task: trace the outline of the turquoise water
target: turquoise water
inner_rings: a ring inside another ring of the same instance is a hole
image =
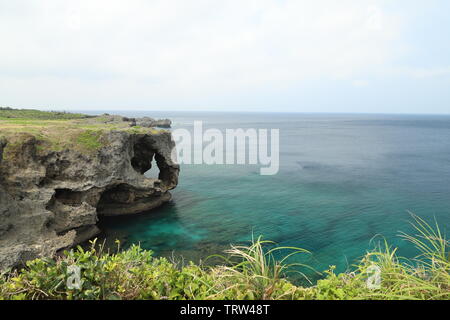
[[[450,116],[386,115],[252,114],[202,113],[149,113],[152,117],[170,117],[174,122],[174,128],[191,128],[193,120],[203,120],[205,128],[278,128],[280,132],[280,172],[274,176],[260,176],[258,166],[232,166],[182,165],[179,186],[173,192],[173,201],[156,210],[131,217],[103,220],[104,237],[110,241],[118,237],[125,246],[139,242],[142,247],[154,250],[157,255],[182,255],[188,260],[197,260],[226,249],[230,243],[240,243],[249,240],[252,234],[261,235],[284,246],[297,246],[310,250],[313,254],[308,261],[312,266],[321,271],[332,265],[337,265],[339,271],[345,270],[371,246],[371,239],[378,234],[385,236],[393,245],[399,246],[401,255],[412,256],[414,252],[409,244],[398,238],[399,231],[410,232],[408,210],[428,220],[436,218],[443,230],[450,226]],[[137,112],[126,115],[142,116]]]

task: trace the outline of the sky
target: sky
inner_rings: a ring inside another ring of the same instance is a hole
[[[450,1],[444,0],[191,0],[88,0],[67,1],[53,0],[0,0],[0,106],[63,110],[182,110],[286,112],[428,113],[450,114]]]

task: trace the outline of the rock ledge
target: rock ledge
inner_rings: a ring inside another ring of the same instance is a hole
[[[7,138],[0,138],[0,269],[18,266],[27,260],[45,256],[52,256],[60,250],[73,246],[95,236],[99,231],[96,225],[100,215],[107,216],[133,214],[154,208],[171,199],[170,190],[176,187],[178,182],[179,166],[171,159],[171,153],[175,145],[170,132],[152,130],[147,133],[116,130],[107,130],[101,133],[101,147],[89,154],[85,154],[75,149],[54,150],[43,147],[43,143],[38,136],[28,133],[21,134],[19,141]],[[160,169],[158,179],[148,178],[143,174],[148,171]],[[152,169],[152,160],[157,163]]]

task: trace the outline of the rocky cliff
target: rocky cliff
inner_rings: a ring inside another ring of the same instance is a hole
[[[99,131],[97,136],[99,143],[90,148],[88,153],[82,152],[75,147],[58,148],[49,146],[41,136],[52,128],[47,126],[36,134],[30,129],[0,139],[0,269],[15,266],[35,257],[52,256],[61,249],[68,248],[95,236],[99,231],[96,224],[100,216],[133,214],[151,209],[171,199],[169,191],[177,185],[178,180],[179,166],[171,160],[171,154],[174,144],[170,132],[163,130],[150,130],[146,132],[110,129]],[[143,174],[151,169],[153,159],[159,170],[159,178],[148,178]],[[83,129],[78,128],[76,141],[85,143]],[[68,128],[58,135],[67,135],[61,139],[73,139]],[[13,128],[5,125],[6,130]]]

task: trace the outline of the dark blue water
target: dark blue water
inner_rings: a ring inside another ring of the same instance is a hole
[[[337,265],[339,271],[345,270],[371,247],[370,240],[377,234],[383,235],[394,245],[400,248],[400,255],[413,256],[412,246],[398,238],[399,231],[410,231],[408,210],[432,222],[435,217],[443,230],[450,226],[450,116],[386,115],[256,114],[147,112],[147,116],[170,117],[174,122],[174,128],[191,128],[194,120],[202,120],[206,128],[276,128],[280,130],[280,172],[274,176],[259,176],[259,166],[203,165],[182,165],[179,186],[173,192],[173,201],[159,209],[136,216],[103,221],[106,239],[120,238],[125,246],[138,242],[145,248],[154,250],[158,255],[182,254],[186,259],[197,260],[227,248],[230,243],[239,243],[250,239],[252,234],[261,235],[284,246],[298,246],[309,250],[314,254],[308,262],[321,272],[330,265]],[[145,113],[120,112],[124,114],[140,116]]]

